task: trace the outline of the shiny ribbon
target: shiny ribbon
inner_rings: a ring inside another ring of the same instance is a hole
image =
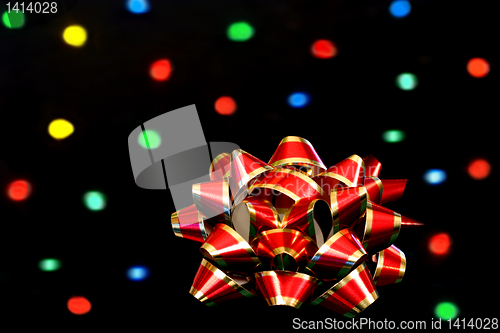
[[[171,221],[175,235],[200,242],[200,250],[204,257],[193,282],[190,293],[209,307],[235,298],[261,296],[269,305],[285,305],[298,308],[305,304],[323,306],[346,317],[352,317],[361,312],[379,297],[376,287],[402,282],[406,267],[405,254],[393,244],[402,229],[415,227],[422,224],[380,205],[401,198],[406,185],[406,179],[380,179],[381,164],[373,155],[363,158],[355,154],[327,169],[310,142],[302,138],[290,136],[283,139],[268,164],[240,149],[218,155],[209,167],[210,182],[193,185],[192,191],[194,204],[172,214]],[[374,272],[370,272],[367,263],[372,257],[376,264]]]

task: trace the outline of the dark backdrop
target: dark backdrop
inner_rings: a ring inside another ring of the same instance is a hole
[[[12,202],[4,193],[0,197],[0,321],[17,318],[20,325],[50,326],[126,328],[132,323],[167,329],[179,324],[200,328],[218,326],[227,329],[265,328],[292,329],[292,318],[323,320],[337,315],[321,307],[297,309],[267,306],[259,299],[240,301],[208,310],[188,293],[201,258],[197,243],[175,237],[170,226],[170,216],[175,209],[168,191],[143,190],[135,185],[128,155],[127,135],[141,123],[168,111],[194,103],[197,107],[207,141],[230,141],[263,160],[269,160],[281,139],[292,134],[310,140],[326,165],[332,165],[353,154],[374,154],[383,164],[381,178],[409,178],[404,198],[386,206],[426,224],[422,229],[403,231],[395,243],[407,256],[407,274],[401,284],[379,288],[380,298],[359,316],[379,320],[426,320],[429,326],[438,302],[455,301],[463,318],[497,316],[495,306],[498,295],[494,271],[499,253],[496,193],[500,164],[497,153],[498,67],[498,15],[493,1],[413,1],[410,16],[395,20],[388,11],[389,1],[153,1],[150,13],[134,16],[125,9],[124,1],[68,1],[67,12],[54,19],[28,21],[21,30],[0,29],[0,187],[3,191],[12,180],[23,178],[32,182],[33,194],[23,202]],[[427,249],[428,236],[441,231],[449,232],[453,242],[450,254],[443,259],[432,258]],[[87,29],[89,39],[81,49],[66,45],[61,38],[65,26],[79,23]],[[246,20],[255,28],[255,36],[247,42],[230,42],[225,33],[230,23]],[[46,133],[50,121],[61,116],[75,124],[75,134],[58,142]],[[331,39],[339,49],[338,56],[327,60],[311,57],[310,46],[316,39]],[[151,62],[168,57],[175,68],[166,82],[154,82],[147,73]],[[493,167],[488,179],[473,181],[465,171],[469,162],[476,157],[486,158]],[[97,213],[85,209],[81,195],[92,188],[108,195],[107,208]],[[492,70],[485,78],[475,79],[466,72],[466,63],[472,56],[488,59]],[[85,295],[94,307],[85,316],[74,316],[65,306],[72,295]],[[233,96],[239,108],[231,117],[217,115],[212,104],[221,95]],[[287,95],[297,90],[309,92],[313,100],[306,108],[294,109],[286,104]],[[401,91],[393,82],[401,72],[413,72],[420,82],[414,91]],[[428,168],[443,168],[449,179],[438,187],[426,184],[421,177]],[[124,273],[133,264],[147,265],[152,273],[144,282],[129,282]],[[40,258],[59,257],[63,265],[60,271],[47,273],[37,269]],[[407,140],[397,143],[384,143],[380,134],[393,127],[405,131]]]

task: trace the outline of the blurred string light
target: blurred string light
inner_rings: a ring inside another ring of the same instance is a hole
[[[468,61],[467,66],[467,70],[470,75],[476,78],[482,78],[486,76],[489,72],[490,70],[490,66],[488,62],[485,59],[481,58],[473,58]]]
[[[292,107],[297,108],[301,108],[307,105],[310,101],[310,97],[306,93],[300,92],[296,92],[289,95],[288,100],[288,104]]]
[[[31,185],[28,181],[24,180],[18,180],[11,182],[7,187],[7,195],[11,200],[16,201],[22,201],[26,199],[30,196],[31,192]]]
[[[126,7],[131,13],[138,14],[142,14],[148,12],[149,12],[151,7],[149,1],[145,0],[127,0],[126,3]]]
[[[311,48],[311,52],[314,57],[322,59],[326,59],[334,57],[337,55],[338,51],[337,47],[331,41],[327,40],[317,40],[312,44]]]
[[[86,298],[82,296],[74,296],[69,299],[67,303],[67,307],[70,312],[77,315],[82,315],[88,313],[91,309],[91,305],[90,301]]]
[[[98,211],[103,210],[106,206],[106,197],[102,192],[96,191],[89,191],[84,194],[83,198],[84,204],[86,208],[92,211]]]
[[[61,262],[57,259],[51,258],[47,258],[41,260],[38,265],[40,270],[44,271],[46,272],[59,270],[61,266]]]
[[[396,77],[396,84],[398,88],[408,91],[409,90],[413,90],[418,85],[418,81],[416,76],[414,74],[410,73],[402,73]]]
[[[63,33],[63,38],[66,43],[72,46],[76,47],[80,47],[84,45],[87,39],[87,34],[86,29],[79,25],[71,25],[66,28]]]
[[[476,180],[480,180],[486,178],[490,174],[491,168],[489,162],[484,159],[475,159],[468,165],[467,170],[470,176],[471,177]]]
[[[410,14],[411,8],[409,1],[402,0],[398,0],[392,2],[389,7],[389,11],[391,15],[397,18],[401,18],[405,17]]]
[[[394,143],[403,141],[405,138],[405,134],[403,131],[395,129],[391,129],[391,130],[384,131],[382,135],[382,139],[386,142],[390,143]]]
[[[254,33],[255,33],[254,28],[248,23],[243,21],[241,22],[232,23],[229,27],[227,31],[227,35],[230,40],[239,42],[242,41],[246,41],[253,37]]]
[[[9,28],[10,29],[19,29],[23,27],[25,22],[25,18],[24,14],[20,11],[17,12],[13,11],[9,12],[11,13],[5,12],[2,16],[2,21],[5,27]]]
[[[453,319],[457,317],[459,313],[459,308],[454,303],[450,302],[441,302],[436,305],[435,310],[435,316],[444,320]]]
[[[219,98],[215,101],[214,107],[216,111],[216,112],[222,115],[230,115],[232,114],[236,111],[237,107],[236,103],[234,99],[228,96],[223,96]]]
[[[170,61],[167,59],[161,59],[152,63],[149,70],[150,77],[157,81],[163,81],[167,80],[170,76],[172,70],[172,66]]]
[[[146,267],[140,266],[132,266],[134,267],[130,267],[127,271],[126,274],[128,278],[129,279],[133,281],[141,281],[146,279],[149,275],[149,271]]]
[[[428,248],[431,253],[435,255],[445,255],[449,253],[449,251],[451,244],[451,239],[450,237],[447,233],[443,232],[442,233],[438,233],[430,237],[428,243]]]
[[[138,142],[141,147],[145,149],[149,148],[150,149],[154,149],[158,148],[161,144],[161,137],[160,135],[157,131],[148,129],[138,134]]]
[[[440,169],[430,169],[426,171],[426,172],[423,176],[424,181],[425,181],[429,184],[434,185],[438,185],[442,183],[447,180],[447,175],[445,171]]]
[[[74,127],[71,122],[68,121],[64,119],[55,119],[49,124],[48,129],[49,134],[54,138],[59,140],[67,137],[71,135],[74,131]]]

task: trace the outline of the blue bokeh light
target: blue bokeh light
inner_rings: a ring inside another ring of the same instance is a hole
[[[288,104],[293,107],[296,108],[300,108],[306,106],[309,102],[310,99],[308,95],[304,93],[300,92],[298,92],[291,94],[288,98]]]
[[[126,2],[126,6],[129,11],[135,14],[140,14],[148,12],[150,9],[150,5],[148,0],[127,0]]]
[[[407,16],[410,12],[411,10],[411,6],[409,2],[410,1],[402,0],[396,0],[398,1],[394,1],[390,4],[389,9],[390,13],[395,17],[400,18]]]
[[[427,183],[433,185],[437,185],[442,183],[447,180],[447,175],[445,171],[440,169],[430,169],[424,174],[423,178]]]
[[[141,281],[145,279],[149,276],[149,271],[146,267],[140,266],[134,266],[128,269],[126,274],[129,279],[133,281]]]

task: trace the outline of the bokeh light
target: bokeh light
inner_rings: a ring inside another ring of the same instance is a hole
[[[134,267],[130,267],[127,271],[126,274],[129,279],[133,281],[141,281],[146,279],[149,275],[149,271],[146,267],[140,266],[132,266]]]
[[[63,38],[66,43],[72,46],[79,47],[84,45],[87,39],[87,33],[85,29],[81,26],[79,25],[71,25],[64,30],[63,34]]]
[[[49,134],[54,138],[59,140],[67,137],[71,135],[74,131],[74,127],[72,123],[64,119],[55,119],[49,124],[48,129]]]
[[[467,70],[470,75],[476,78],[480,78],[484,77],[488,74],[490,70],[490,66],[488,62],[485,59],[481,58],[473,58],[468,61],[467,66]]]
[[[18,180],[11,182],[7,187],[7,195],[11,200],[16,201],[22,201],[26,199],[30,196],[31,192],[31,185],[28,181],[24,180]]]
[[[300,92],[297,92],[290,95],[289,94],[288,100],[288,104],[293,107],[296,108],[301,108],[307,105],[308,104],[310,99],[308,95],[304,93]]]
[[[392,2],[389,7],[389,11],[391,15],[397,18],[400,18],[405,17],[409,14],[411,10],[411,6],[409,2],[409,1],[402,0],[398,0]]]
[[[77,315],[82,315],[88,313],[91,309],[91,305],[90,301],[86,298],[82,296],[74,296],[69,299],[67,303],[67,307],[70,312]]]
[[[485,178],[489,175],[491,170],[491,166],[487,160],[483,159],[474,159],[468,166],[467,170],[469,174],[473,179],[480,180]]]
[[[227,35],[230,40],[235,41],[246,41],[253,37],[254,33],[254,29],[251,25],[246,22],[237,22],[230,25],[227,31]]]
[[[20,11],[16,12],[14,11],[9,12],[11,13],[5,12],[3,13],[2,17],[2,21],[5,27],[9,28],[10,29],[19,29],[23,27],[25,22],[25,18],[24,14]]]
[[[154,149],[158,148],[161,144],[161,137],[160,135],[157,131],[149,129],[139,133],[138,137],[138,141],[139,145],[145,149],[149,148],[150,149]]]
[[[445,171],[440,169],[430,169],[424,174],[423,178],[427,183],[433,185],[437,185],[442,183],[447,180],[447,175]]]
[[[317,58],[324,59],[335,57],[337,55],[338,51],[337,47],[331,41],[327,40],[318,40],[313,43],[313,44],[311,48],[311,52],[313,56]]]
[[[228,96],[222,96],[216,100],[214,107],[217,113],[221,114],[222,115],[230,115],[234,113],[236,111],[237,107],[236,103],[233,98],[232,98]]]
[[[450,237],[447,233],[443,232],[442,233],[438,233],[430,237],[428,243],[428,248],[431,253],[437,255],[444,255],[448,253],[451,245],[451,239]]]
[[[394,143],[402,141],[405,139],[405,134],[403,131],[395,129],[391,129],[393,130],[388,130],[383,132],[382,137],[382,139],[386,142],[390,143]]]
[[[417,77],[413,74],[409,73],[402,73],[396,77],[396,86],[403,90],[413,90],[418,85],[418,81]]]
[[[149,1],[145,0],[127,0],[126,3],[126,8],[132,13],[136,14],[140,14],[145,13],[150,11],[150,6],[151,8]]]
[[[84,194],[83,198],[84,204],[86,208],[92,211],[98,211],[103,210],[106,206],[107,202],[106,201],[106,197],[102,192],[96,191],[89,191]]]
[[[152,63],[150,67],[149,73],[151,77],[152,78],[157,81],[164,81],[168,79],[169,78],[171,74],[172,68],[171,62],[167,59],[161,59]]]
[[[48,258],[40,260],[38,265],[40,270],[44,271],[46,272],[59,270],[61,266],[61,262],[57,259],[53,258]]]
[[[435,316],[444,320],[453,319],[457,317],[459,313],[459,308],[454,303],[450,302],[440,302],[435,308]]]

